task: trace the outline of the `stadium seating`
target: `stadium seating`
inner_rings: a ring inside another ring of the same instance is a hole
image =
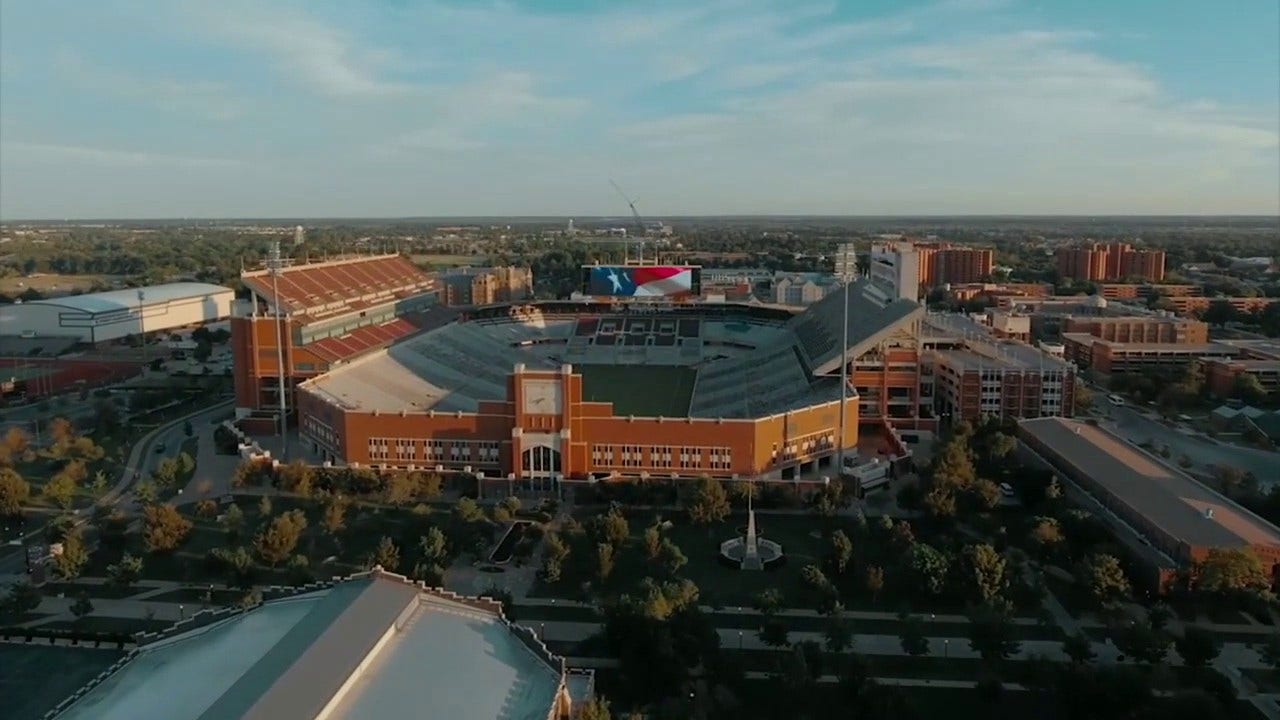
[[[835,292],[814,303],[787,324],[799,340],[799,344],[808,366],[814,372],[834,361],[838,368],[842,337],[845,333],[844,322],[844,293]],[[860,280],[850,285],[848,293],[847,334],[849,348],[855,349],[879,333],[887,330],[912,316],[923,312],[919,304],[911,300],[893,299],[883,302],[868,280]]]

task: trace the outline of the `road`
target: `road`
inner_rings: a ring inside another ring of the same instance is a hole
[[[1255,476],[1264,490],[1274,484],[1280,476],[1275,470],[1280,463],[1280,453],[1220,443],[1208,437],[1194,433],[1185,433],[1145,416],[1139,411],[1129,406],[1115,407],[1103,400],[1101,409],[1109,415],[1109,421],[1105,423],[1107,428],[1136,443],[1150,441],[1159,446],[1168,446],[1172,454],[1170,459],[1176,463],[1181,454],[1188,456],[1194,463],[1193,470],[1208,472],[1211,466],[1234,466]]]

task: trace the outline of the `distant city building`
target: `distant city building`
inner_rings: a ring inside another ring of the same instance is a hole
[[[1280,559],[1280,533],[1276,527],[1179,470],[1102,429],[1086,423],[1054,418],[1021,421],[1017,432],[1023,457],[1061,473],[1069,495],[1089,509],[1094,517],[1106,523],[1144,572],[1134,578],[1139,586],[1151,590],[1167,590],[1180,570],[1191,570],[1214,549],[1251,549],[1261,560],[1269,576],[1273,576]]]
[[[1227,359],[1210,359],[1205,362],[1205,376],[1210,392],[1219,397],[1230,397],[1234,394],[1237,381],[1241,375],[1248,374],[1257,379],[1263,391],[1271,395],[1280,394],[1280,340],[1227,340],[1220,343],[1238,349],[1238,357]]]
[[[885,294],[886,299],[895,298],[916,301],[920,296],[920,267],[921,257],[919,252],[911,243],[895,241],[880,243],[873,243],[870,253],[870,262],[869,275],[874,287]]]
[[[807,306],[822,299],[828,294],[839,289],[841,285],[838,277],[821,273],[791,273],[781,274],[774,279],[772,290],[772,301],[778,305]]]
[[[1131,245],[1123,243],[1096,244],[1080,247],[1059,248],[1055,254],[1057,272],[1060,277],[1080,282],[1118,280],[1130,278],[1158,282],[1164,279],[1166,254],[1161,250],[1134,249]]]
[[[451,269],[439,277],[442,290],[441,303],[449,307],[457,307],[487,305],[502,302],[518,302],[531,298],[533,294],[533,279],[531,270],[527,268],[505,266],[486,268],[473,268],[467,267]]]
[[[85,343],[103,343],[138,335],[215,322],[230,317],[235,293],[231,288],[204,283],[182,282],[69,296],[0,305],[0,336],[35,337],[62,337]]]

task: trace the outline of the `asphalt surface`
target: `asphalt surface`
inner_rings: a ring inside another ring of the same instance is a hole
[[[1216,466],[1231,466],[1253,474],[1258,480],[1261,488],[1265,489],[1280,483],[1280,453],[1221,443],[1192,431],[1182,431],[1147,417],[1131,406],[1114,406],[1104,399],[1095,405],[1109,416],[1106,427],[1121,436],[1138,443],[1149,441],[1158,446],[1167,446],[1172,453],[1170,459],[1176,462],[1184,454],[1194,462],[1192,470],[1206,472]]]

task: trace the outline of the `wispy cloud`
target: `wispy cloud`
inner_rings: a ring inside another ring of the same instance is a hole
[[[13,141],[0,143],[6,161],[11,162],[31,161],[55,164],[67,162],[109,166],[132,167],[207,168],[233,167],[241,165],[240,161],[226,158],[174,155],[150,152],[97,148],[70,145]]]
[[[84,91],[109,94],[152,107],[179,113],[191,113],[220,120],[230,120],[240,117],[245,109],[245,104],[233,95],[228,85],[223,82],[192,80],[180,80],[163,77],[151,77],[112,68],[104,64],[87,62],[79,53],[69,48],[59,48],[53,55],[52,68],[63,81]]]

